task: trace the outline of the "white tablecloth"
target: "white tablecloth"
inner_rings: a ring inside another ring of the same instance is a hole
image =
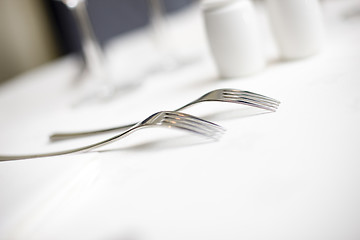
[[[199,59],[183,68],[156,74],[144,73],[145,66],[156,57],[151,40],[144,29],[113,40],[106,49],[112,68],[122,83],[141,80],[138,87],[122,92],[116,99],[106,103],[79,104],[87,82],[78,80],[79,65],[75,56],[69,56],[18,77],[0,87],[0,154],[21,154],[56,150],[79,146],[105,138],[111,134],[55,143],[49,143],[48,134],[56,130],[81,130],[112,126],[142,120],[156,111],[174,109],[215,88],[237,88],[251,91],[277,98],[282,102],[277,112],[269,113],[234,104],[206,103],[190,108],[186,112],[216,122],[228,130],[218,142],[208,142],[166,129],[151,129],[141,131],[100,151],[56,157],[17,161],[0,162],[0,239],[78,239],[207,239],[360,239],[360,147],[360,31],[359,0],[323,1],[324,18],[327,29],[326,43],[322,52],[308,59],[290,62],[271,61],[263,72],[246,78],[222,80],[217,79],[215,68],[206,46],[201,19],[197,8],[188,10],[170,19],[173,46],[183,55],[195,54]],[[268,56],[274,60],[275,53],[272,42],[268,41]]]

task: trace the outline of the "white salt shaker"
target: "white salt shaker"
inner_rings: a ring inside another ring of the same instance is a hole
[[[280,56],[284,59],[288,59],[288,60],[306,57],[317,53],[320,49],[323,42],[324,29],[322,19],[321,9],[318,0],[266,0],[266,6],[268,13],[270,22],[279,51]]]
[[[204,21],[210,49],[219,72],[220,76],[224,78],[235,78],[253,74],[263,69],[265,65],[265,57],[262,40],[258,26],[255,10],[251,0],[203,0],[202,2]]]

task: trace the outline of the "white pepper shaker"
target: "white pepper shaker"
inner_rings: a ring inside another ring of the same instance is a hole
[[[324,29],[319,1],[317,0],[266,0],[266,6],[270,22],[278,48],[280,56],[284,59],[290,60],[299,58],[303,58],[317,53],[321,48],[323,41]]]
[[[248,0],[203,0],[202,2],[205,27],[208,39],[209,46],[221,77],[226,78],[235,78],[253,74],[263,69],[265,65],[265,57],[262,40],[258,26],[256,14],[252,1]]]

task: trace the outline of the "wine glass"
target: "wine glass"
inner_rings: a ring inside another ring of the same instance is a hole
[[[79,28],[81,39],[81,45],[85,63],[85,70],[90,76],[91,80],[96,83],[95,90],[91,90],[89,94],[83,99],[81,101],[87,100],[98,101],[98,100],[105,101],[110,99],[114,96],[116,88],[113,84],[106,60],[105,55],[94,33],[90,20],[88,13],[87,6],[87,0],[56,0],[54,1],[62,2],[72,13]]]

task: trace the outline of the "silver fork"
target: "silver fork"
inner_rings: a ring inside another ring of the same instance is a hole
[[[22,159],[37,158],[54,156],[63,155],[74,153],[86,152],[100,147],[111,143],[123,138],[136,131],[143,128],[154,127],[162,127],[179,129],[203,136],[210,139],[215,140],[219,139],[224,132],[226,130],[220,126],[216,124],[196,117],[191,115],[179,112],[173,111],[163,111],[154,114],[142,121],[133,126],[129,129],[124,132],[113,137],[107,139],[103,141],[82,147],[61,151],[57,152],[37,154],[27,155],[0,156],[0,161],[18,160]]]
[[[195,100],[175,110],[176,111],[180,111],[195,104],[208,101],[213,101],[233,103],[246,105],[270,111],[276,111],[280,103],[278,100],[262,95],[256,93],[235,89],[217,89],[207,93]],[[79,137],[89,136],[113,131],[117,131],[127,129],[133,126],[134,123],[126,125],[103,129],[89,131],[79,132],[55,133],[50,136],[50,139],[53,141],[69,139]]]

